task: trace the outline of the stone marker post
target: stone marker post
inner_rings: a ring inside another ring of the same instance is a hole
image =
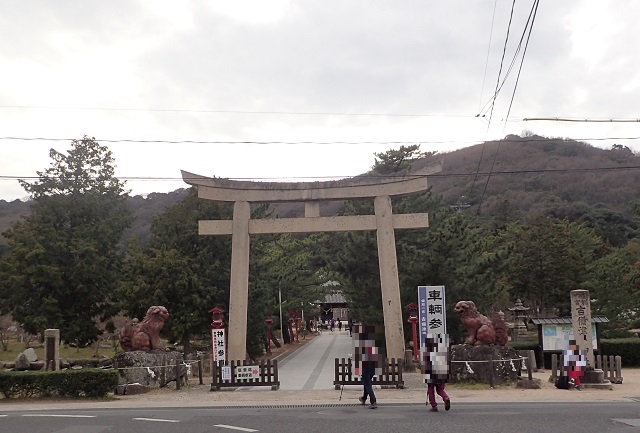
[[[593,349],[591,316],[590,303],[590,296],[588,290],[571,290],[572,327],[573,333],[579,350],[586,351],[587,364],[588,368],[595,368]]]
[[[59,350],[60,342],[60,329],[46,329],[44,334],[45,340],[45,370],[51,370],[56,371],[60,369],[60,354]]]

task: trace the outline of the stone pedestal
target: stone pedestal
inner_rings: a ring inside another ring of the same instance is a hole
[[[586,370],[581,378],[581,383],[584,388],[591,388],[609,390],[613,389],[612,383],[608,380],[604,380],[604,371],[601,369],[594,369],[592,370]]]
[[[451,347],[451,379],[453,382],[458,381],[472,381],[486,383],[491,385],[504,383],[515,382],[517,379],[522,366],[522,362],[518,353],[514,348],[508,346],[486,345],[475,346],[471,345],[455,345]]]
[[[176,380],[176,364],[180,365],[179,372],[180,380],[186,378],[187,367],[183,365],[183,358],[181,353],[177,352],[151,351],[153,352],[137,351],[131,351],[127,352],[121,352],[116,355],[113,360],[114,368],[118,369],[119,377],[118,393],[126,393],[127,385],[135,384],[144,387],[164,387],[169,383]]]

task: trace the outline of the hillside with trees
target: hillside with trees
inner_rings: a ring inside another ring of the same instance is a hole
[[[591,290],[593,314],[606,314],[616,328],[636,327],[640,308],[640,156],[619,145],[606,150],[570,140],[529,137],[512,136],[443,154],[423,153],[417,144],[376,154],[370,171],[361,176],[390,177],[415,175],[419,169],[442,161],[442,172],[427,177],[431,187],[427,192],[393,199],[394,213],[429,213],[430,229],[396,230],[396,238],[402,305],[415,302],[417,285],[446,285],[448,310],[459,300],[472,299],[486,315],[505,310],[519,297],[531,310],[531,316],[568,315],[570,290],[583,288]],[[23,186],[33,196],[28,208],[21,202],[0,202],[0,219],[6,243],[0,257],[0,313],[11,314],[32,334],[49,327],[61,327],[66,338],[90,342],[103,329],[110,330],[110,318],[117,313],[139,317],[147,306],[167,304],[173,312],[164,330],[165,337],[188,350],[191,340],[204,334],[209,326],[209,309],[217,305],[228,312],[230,257],[230,236],[198,236],[197,220],[208,218],[231,219],[231,206],[199,200],[193,188],[129,198],[113,175],[109,151],[84,137],[73,157],[58,155],[51,169],[39,173],[40,180]],[[262,353],[266,336],[264,321],[271,312],[277,330],[280,294],[286,309],[302,310],[308,319],[316,313],[313,303],[337,285],[350,302],[351,316],[368,324],[382,323],[381,296],[375,233],[367,231],[253,236],[251,240],[247,350],[251,357]],[[329,203],[321,209],[323,215],[360,215],[373,213],[373,203],[365,200]],[[252,206],[252,218],[288,217],[302,215],[302,205]],[[464,334],[458,319],[450,313],[447,328],[455,343]],[[91,165],[105,175],[99,178],[67,176]],[[94,152],[105,153],[100,162],[93,159]]]
[[[442,195],[443,203],[452,206],[458,206],[467,212],[486,220],[492,220],[494,227],[505,227],[508,222],[519,220],[531,215],[544,214],[585,223],[597,229],[615,245],[624,245],[638,228],[638,217],[640,210],[640,155],[635,154],[628,148],[614,144],[610,150],[600,149],[587,144],[571,140],[553,139],[536,136],[519,137],[511,135],[503,140],[488,142],[448,153],[432,155],[414,163],[415,170],[440,158],[444,161],[442,172],[429,178],[433,193]]]

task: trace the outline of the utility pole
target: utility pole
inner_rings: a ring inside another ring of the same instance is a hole
[[[283,345],[284,343],[283,327],[282,308],[281,290],[280,285],[280,280],[278,280],[278,284],[279,302],[279,306],[280,322],[281,338],[283,341]]]

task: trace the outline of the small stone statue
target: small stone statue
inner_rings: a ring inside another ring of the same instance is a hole
[[[159,334],[169,316],[168,310],[163,306],[153,306],[148,309],[142,322],[138,323],[136,318],[131,324],[126,325],[121,329],[119,337],[121,348],[125,351],[135,351],[140,350],[144,351],[159,350],[163,350],[160,340]]]
[[[459,315],[462,322],[468,330],[468,337],[463,344],[472,345],[486,345],[495,344],[505,346],[508,341],[507,327],[502,317],[497,314],[491,320],[486,316],[479,313],[473,301],[459,301],[453,310]]]

